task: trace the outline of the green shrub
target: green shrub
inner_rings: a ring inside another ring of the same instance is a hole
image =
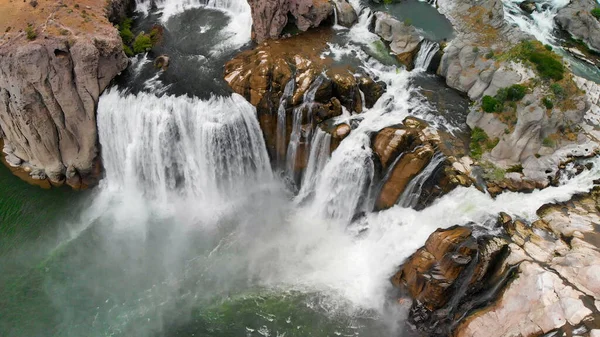
[[[505,171],[507,172],[511,172],[522,173],[523,171],[523,166],[521,164],[517,164],[517,165],[512,166]]]
[[[134,56],[134,54],[130,47],[124,44],[123,45],[123,49],[125,53],[128,57],[130,57]]]
[[[474,46],[472,50],[474,53],[478,53],[479,52],[479,48],[476,46]]]
[[[553,47],[550,45],[546,44],[545,46],[544,44],[545,49],[549,51],[553,51]]]
[[[592,10],[591,13],[596,19],[600,20],[600,8],[596,8]]]
[[[539,52],[533,52],[528,59],[535,64],[538,71],[542,77],[552,79],[558,81],[562,80],[564,76],[564,65],[558,60],[554,58],[552,54],[545,53]]]
[[[494,57],[494,53],[493,50],[491,50],[485,55],[486,59],[492,59]]]
[[[547,147],[553,147],[555,146],[555,142],[551,138],[547,137],[543,139],[542,144]]]
[[[561,85],[557,83],[553,83],[550,87],[555,96],[560,99],[564,99],[565,97],[565,90]]]
[[[552,101],[549,97],[544,97],[542,100],[543,105],[548,109],[552,109],[554,106],[553,102]]]
[[[502,103],[495,98],[487,95],[482,98],[482,108],[484,112],[491,113],[501,111],[502,107]]]
[[[526,87],[522,85],[516,84],[514,85],[513,85],[507,89],[507,99],[514,102],[519,101],[525,96],[526,92]]]
[[[139,34],[135,39],[133,43],[133,51],[135,54],[142,53],[148,51],[152,48],[152,41],[150,36],[145,34]]]
[[[404,25],[407,26],[411,26],[412,24],[412,20],[409,18],[408,18],[404,20]]]
[[[28,24],[25,30],[26,32],[27,39],[32,40],[34,40],[37,36],[37,35],[34,28],[31,24]]]
[[[119,26],[119,32],[122,39],[125,44],[129,44],[134,39],[134,35],[131,30],[132,20],[133,19],[127,18],[123,20]]]
[[[487,135],[484,130],[476,126],[471,132],[470,152],[472,157],[478,159],[482,157],[483,151],[482,145],[490,141]]]

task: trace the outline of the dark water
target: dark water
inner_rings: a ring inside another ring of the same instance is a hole
[[[164,26],[164,33],[162,42],[146,55],[139,54],[133,59],[132,64],[117,80],[119,87],[133,93],[141,91],[151,91],[159,94],[195,96],[207,100],[211,95],[228,96],[232,92],[223,78],[223,65],[242,50],[251,47],[251,43],[239,48],[218,47],[220,43],[227,41],[232,37],[223,31],[231,19],[222,11],[206,8],[191,8],[180,14],[172,16],[165,22],[161,21],[162,13],[152,13],[147,16],[140,15],[135,21],[134,35],[142,31],[149,32],[155,24]],[[154,67],[154,59],[161,55],[167,55],[169,59],[169,67],[165,72]]]

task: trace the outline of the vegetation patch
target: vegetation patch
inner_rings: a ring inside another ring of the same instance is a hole
[[[520,84],[516,84],[509,87],[500,89],[497,93],[495,97],[487,95],[482,98],[482,107],[483,111],[490,113],[496,112],[499,113],[503,111],[505,102],[510,101],[515,109],[517,105],[513,103],[522,100],[525,96],[528,88]]]
[[[156,45],[162,42],[162,39],[164,30],[162,26],[156,25],[153,27],[149,34],[142,32],[135,36],[131,29],[134,21],[130,18],[126,18],[117,26],[123,43],[123,49],[127,56],[131,57],[137,54],[149,51]]]
[[[34,28],[32,24],[28,24],[25,30],[26,31],[26,35],[28,40],[34,40],[37,36],[37,35]]]
[[[600,20],[600,7],[596,8],[591,11],[591,13],[596,19]]]
[[[522,173],[523,171],[523,166],[521,164],[517,164],[517,165],[512,166],[507,169],[506,172],[510,173],[514,172],[518,173]]]
[[[471,132],[470,151],[471,157],[476,159],[480,159],[483,153],[492,149],[499,143],[499,139],[490,140],[488,136],[483,129],[479,128],[480,127],[475,127]]]

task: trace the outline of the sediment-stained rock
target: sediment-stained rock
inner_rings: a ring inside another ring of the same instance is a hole
[[[596,231],[599,218],[600,193],[597,188],[588,194],[576,196],[569,202],[545,205],[536,212],[540,218],[532,223],[513,219],[508,214],[500,213],[498,224],[506,234],[496,238],[474,239],[467,227],[455,227],[445,230],[439,230],[432,234],[425,245],[406,261],[391,281],[404,290],[415,300],[411,313],[411,319],[420,330],[426,331],[435,336],[538,336],[554,332],[559,334],[584,326],[580,331],[587,331],[598,325],[600,292],[600,236]],[[479,264],[485,260],[489,262],[482,268],[474,267],[473,263]],[[467,267],[457,262],[466,261]],[[496,252],[490,255],[482,251]]]
[[[27,9],[30,25],[18,33],[18,25],[23,23],[16,21],[3,22],[0,26],[3,32],[8,24],[14,33],[4,35],[0,43],[0,124],[9,158],[18,158],[23,166],[27,167],[35,178],[48,179],[55,184],[67,183],[77,188],[92,183],[98,153],[95,111],[100,94],[114,77],[127,66],[128,61],[122,49],[122,43],[117,31],[105,17],[105,8],[94,3],[65,1],[45,3]]]
[[[286,158],[295,119],[301,124],[294,170],[299,173],[305,168],[310,138],[317,126],[332,134],[334,140],[331,144],[333,148],[352,131],[348,124],[338,129],[338,124],[328,123],[335,117],[341,115],[344,109],[353,113],[361,113],[364,107],[370,108],[384,92],[383,86],[362,72],[350,68],[333,65],[331,59],[322,59],[321,55],[326,46],[330,31],[326,29],[317,29],[291,38],[267,41],[253,50],[243,52],[225,65],[225,79],[233,90],[246,98],[249,102],[257,107],[258,117],[272,162]],[[283,117],[285,121],[285,131],[278,133],[278,122]]]
[[[467,162],[457,158],[457,150],[445,145],[446,141],[442,141],[442,135],[428,126],[425,122],[408,116],[401,125],[383,128],[372,137],[372,145],[373,151],[381,165],[382,186],[377,196],[376,209],[385,209],[394,206],[403,194],[410,192],[405,190],[412,180],[429,164],[436,153],[443,157],[438,167],[434,167],[431,176],[426,177],[422,182],[417,208],[421,208],[443,194],[447,193],[458,186],[470,186],[474,183],[470,173],[470,167]]]

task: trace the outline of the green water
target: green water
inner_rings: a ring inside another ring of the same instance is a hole
[[[2,336],[41,336],[49,333],[46,329],[48,323],[54,319],[52,311],[45,310],[51,305],[44,293],[43,285],[44,271],[38,267],[61,241],[59,224],[66,219],[72,219],[77,213],[82,200],[87,193],[77,193],[67,188],[47,190],[27,184],[11,174],[4,165],[0,165],[0,330]],[[32,333],[26,334],[19,332],[26,327]]]
[[[268,289],[253,285],[251,273],[238,257],[245,247],[212,254],[222,235],[198,230],[190,231],[172,230],[179,218],[162,218],[150,208],[137,210],[150,217],[140,219],[146,226],[138,226],[136,218],[130,218],[134,228],[119,228],[107,210],[100,209],[98,217],[85,217],[89,210],[103,203],[99,189],[80,193],[65,189],[45,190],[22,182],[4,167],[0,167],[0,336],[7,337],[157,336],[299,336],[381,336],[390,334],[390,325],[382,323],[381,318],[371,312],[344,309],[347,304],[315,292],[302,292],[285,289]],[[118,208],[122,200],[117,197],[102,207]],[[227,221],[238,223],[235,213]]]
[[[446,17],[438,12],[436,8],[427,3],[416,0],[404,0],[399,2],[395,2],[390,4],[371,4],[372,10],[387,12],[400,21],[410,24],[423,31],[424,36],[433,41],[441,41],[445,39],[450,40],[454,35],[454,30],[452,25]]]

